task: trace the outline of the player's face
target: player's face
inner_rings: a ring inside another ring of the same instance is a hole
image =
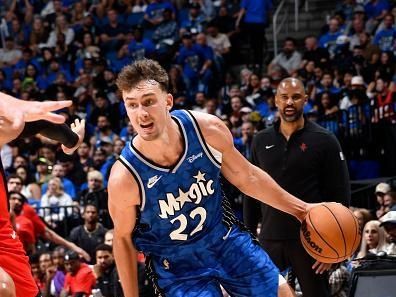
[[[134,129],[143,140],[149,141],[157,139],[162,134],[167,123],[170,119],[169,111],[173,104],[173,97],[162,90],[157,82],[153,80],[141,81],[135,88],[130,91],[123,91],[123,97],[128,116]]]
[[[304,89],[301,84],[290,82],[281,83],[281,84],[278,88],[277,93],[275,97],[275,104],[277,107],[282,120],[286,122],[296,122],[302,117],[304,105],[307,100],[307,96]]]

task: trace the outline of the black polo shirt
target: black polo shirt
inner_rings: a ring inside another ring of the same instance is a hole
[[[288,141],[279,131],[279,122],[270,128],[259,132],[253,139],[252,148],[252,163],[265,171],[282,187],[290,193],[303,200],[310,203],[333,201],[349,206],[350,192],[349,176],[346,162],[339,143],[333,134],[315,123],[305,119],[304,127],[291,135]],[[262,226],[260,239],[280,240],[285,239],[298,239],[300,223],[294,217],[251,198],[246,198],[244,204],[244,219],[248,228],[254,231],[261,217]]]

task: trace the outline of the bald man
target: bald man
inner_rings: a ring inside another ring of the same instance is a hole
[[[258,133],[253,140],[251,153],[252,163],[266,171],[280,185],[290,193],[309,203],[318,203],[326,201],[334,201],[349,206],[350,193],[349,176],[346,162],[339,143],[335,136],[330,132],[304,117],[303,112],[304,104],[308,101],[304,86],[300,80],[293,78],[286,78],[280,84],[276,91],[275,101],[279,114],[279,119],[272,127]],[[257,230],[258,221],[262,224],[259,240],[275,264],[282,272],[291,267],[297,277],[302,289],[304,297],[325,297],[330,296],[327,274],[330,265],[317,262],[306,253],[299,239],[300,222],[291,216],[268,205],[246,198],[244,204],[244,215],[245,223],[251,231]]]

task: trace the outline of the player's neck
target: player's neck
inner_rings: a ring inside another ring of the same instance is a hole
[[[146,141],[141,138],[134,144],[139,151],[149,159],[160,165],[165,166],[170,166],[174,164],[178,159],[183,149],[183,139],[181,133],[177,124],[172,119],[162,132],[161,136],[154,140],[150,141]]]
[[[288,141],[292,134],[299,130],[303,128],[304,126],[305,121],[303,116],[301,116],[301,118],[296,121],[292,122],[287,122],[283,120],[281,120],[279,131],[280,131]]]

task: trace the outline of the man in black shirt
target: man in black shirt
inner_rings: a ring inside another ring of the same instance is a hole
[[[105,244],[101,244],[96,247],[96,263],[93,267],[94,274],[96,278],[96,283],[95,288],[100,290],[100,291],[104,297],[122,297],[124,296],[116,267],[111,246]]]
[[[98,222],[98,210],[96,205],[91,204],[87,204],[84,209],[83,216],[84,224],[76,227],[71,230],[70,237],[70,241],[74,243],[88,252],[91,257],[91,262],[93,262],[95,258],[95,249],[97,245],[104,242],[104,236],[107,230],[102,224]]]
[[[335,201],[348,206],[350,195],[349,177],[346,162],[340,146],[335,136],[328,131],[303,117],[303,108],[307,98],[302,82],[293,78],[287,78],[282,81],[277,90],[275,102],[280,114],[280,121],[270,128],[258,133],[253,140],[252,149],[252,162],[272,176],[278,184],[292,194],[310,203],[318,203],[326,201]],[[330,296],[326,271],[330,268],[331,265],[317,262],[306,253],[299,239],[299,232],[300,224],[294,217],[247,197],[244,203],[244,220],[250,230],[254,232],[261,217],[261,231],[259,235],[259,240],[274,262],[281,271],[291,267],[298,279],[302,289],[304,297],[325,297]]]

